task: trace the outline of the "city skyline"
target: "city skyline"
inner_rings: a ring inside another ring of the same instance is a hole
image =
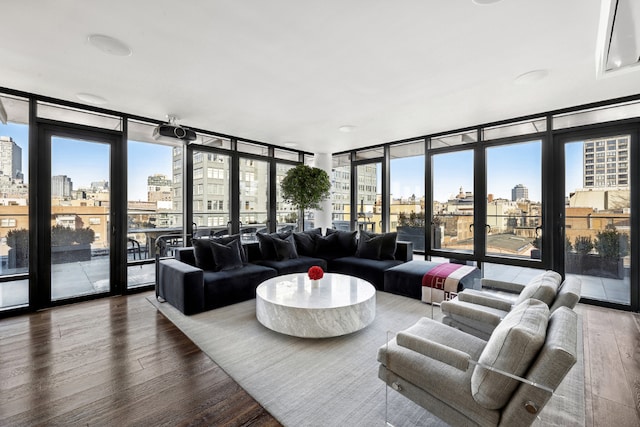
[[[510,199],[513,186],[521,184],[527,186],[531,201],[541,201],[541,182],[529,182],[528,177],[539,177],[541,173],[539,145],[534,143],[510,145],[487,149],[487,192],[495,198]],[[52,175],[67,175],[74,182],[74,188],[89,188],[92,181],[110,180],[107,161],[109,149],[105,144],[76,144],[71,140],[57,137],[52,154]],[[172,147],[145,142],[129,141],[128,190],[128,201],[147,201],[147,178],[155,174],[162,174],[173,180]],[[444,202],[456,195],[461,187],[466,191],[473,192],[473,150],[457,152],[434,156],[434,178],[433,201]],[[424,158],[421,156],[392,160],[392,170],[391,189],[393,198],[407,198],[414,194],[419,198],[424,196]],[[575,160],[566,162],[566,185],[567,193],[583,187],[583,170],[582,143],[565,144],[565,158]],[[0,126],[0,135],[11,137],[22,150],[22,170],[25,182],[28,183],[28,125],[9,124]],[[447,182],[446,186],[438,187],[437,182]],[[78,162],[80,156],[84,161]]]

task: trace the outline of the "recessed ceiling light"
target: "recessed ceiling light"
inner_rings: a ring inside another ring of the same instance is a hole
[[[104,52],[112,55],[119,56],[128,56],[132,55],[132,51],[130,47],[123,42],[110,36],[98,34],[93,34],[88,36],[88,40],[90,44]]]
[[[106,99],[100,96],[88,93],[79,93],[75,96],[82,101],[87,103],[99,105],[102,105],[107,103]]]
[[[473,3],[477,5],[488,5],[497,3],[503,0],[472,0]]]
[[[355,128],[355,126],[351,125],[344,125],[340,127],[339,126],[339,131],[344,132],[352,132]]]
[[[549,71],[544,69],[538,69],[540,70],[535,70],[524,73],[515,78],[515,83],[519,85],[526,85],[530,84],[535,83],[544,79],[549,75]]]
[[[297,147],[298,144],[294,142],[285,142],[284,145],[285,147],[294,148],[292,147]]]

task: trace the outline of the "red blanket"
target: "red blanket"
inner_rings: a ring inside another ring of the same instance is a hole
[[[454,298],[459,290],[460,280],[476,268],[476,267],[450,263],[443,263],[431,269],[423,276],[422,283],[422,301],[429,303],[437,303]]]

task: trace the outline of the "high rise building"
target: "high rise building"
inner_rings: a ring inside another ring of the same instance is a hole
[[[18,146],[12,138],[7,136],[0,136],[0,175],[10,176],[13,179],[23,180],[22,167],[22,148]]]
[[[529,198],[528,192],[528,188],[522,184],[517,184],[512,190],[512,192],[511,201],[526,200],[530,199]]]
[[[585,141],[583,145],[584,157],[583,185],[585,189],[603,189],[628,188],[629,184],[629,136],[619,136],[609,138],[597,139]]]
[[[58,197],[62,198],[67,197],[71,197],[73,189],[73,184],[70,178],[65,175],[59,175],[51,177],[51,197]]]
[[[147,201],[151,202],[164,201],[173,201],[172,192],[172,180],[167,178],[167,176],[163,174],[155,174],[148,177],[147,182]]]

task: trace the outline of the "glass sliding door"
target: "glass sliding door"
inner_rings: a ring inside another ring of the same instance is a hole
[[[257,240],[256,232],[266,232],[268,228],[269,184],[269,162],[245,157],[239,158],[240,218],[240,228],[241,240],[248,242]]]
[[[14,121],[22,117],[28,117],[28,101],[24,99],[5,96],[0,96],[0,105],[4,106],[9,120],[6,124],[0,123],[0,191],[2,195],[0,203],[0,311],[29,305],[29,225],[28,138],[29,128],[28,124]]]
[[[542,142],[538,140],[491,147],[486,149],[487,211],[485,229],[487,234],[485,251],[487,255],[541,260],[542,236],[541,155]]]
[[[110,236],[111,222],[111,144],[58,136],[54,134],[51,138],[51,176],[50,223],[51,241],[50,250],[51,280],[51,301],[96,294],[111,292],[110,262],[111,242]]]
[[[567,277],[574,275],[582,279],[582,297],[626,305],[630,305],[631,221],[631,196],[632,192],[630,174],[632,164],[630,155],[631,135],[623,132],[589,139],[573,139],[564,144],[565,169],[564,210],[564,266]]]
[[[432,177],[432,197],[431,202],[433,206],[431,222],[432,230],[432,249],[440,249],[450,251],[466,253],[473,253],[474,247],[474,196],[473,192],[474,184],[474,155],[472,150],[460,151],[431,155]]]

